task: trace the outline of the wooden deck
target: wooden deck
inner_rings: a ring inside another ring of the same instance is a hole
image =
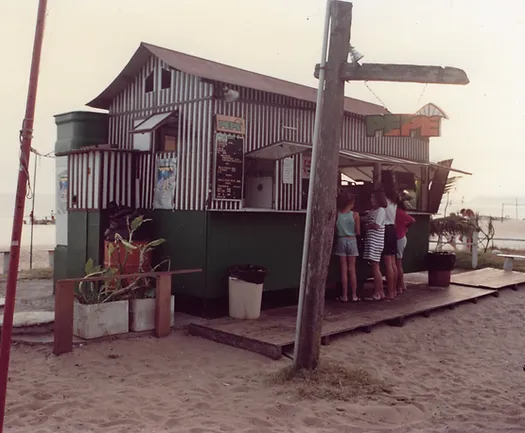
[[[359,330],[370,332],[372,326],[383,323],[402,326],[406,318],[418,315],[429,315],[432,311],[456,305],[467,301],[476,302],[481,297],[498,294],[496,290],[484,289],[455,285],[445,289],[430,289],[422,283],[423,276],[416,274],[413,279],[409,274],[407,280],[417,280],[412,284],[408,283],[409,290],[391,302],[364,302],[344,304],[327,300],[325,311],[325,318],[322,332],[323,344],[328,344],[331,337]],[[263,311],[260,318],[252,321],[227,318],[214,319],[198,324],[193,322],[189,326],[190,334],[232,346],[259,353],[274,359],[278,358],[292,350],[294,341],[297,310],[296,306]]]
[[[453,284],[458,285],[497,290],[505,288],[510,288],[517,290],[519,284],[525,284],[525,273],[513,271],[505,271],[500,269],[490,268],[485,268],[454,275],[452,276],[451,281]]]

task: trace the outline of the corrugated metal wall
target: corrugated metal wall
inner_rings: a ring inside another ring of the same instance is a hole
[[[114,201],[123,206],[135,206],[135,201],[133,196],[134,162],[134,153],[94,150],[87,152],[69,154],[68,162],[68,171],[71,175],[69,180],[68,201],[68,210],[72,211],[79,210],[98,210],[107,208],[109,202]]]
[[[245,118],[246,123],[245,152],[249,152],[280,141],[286,141],[311,144],[316,104],[253,90],[229,86],[241,93],[240,101],[234,103],[212,100],[212,85],[192,76],[179,71],[171,70],[171,88],[144,93],[145,78],[154,70],[156,75],[156,83],[160,83],[162,67],[170,69],[153,55],[131,85],[117,97],[110,108],[110,143],[122,149],[132,149],[132,123],[156,113],[179,110],[180,123],[177,153],[177,186],[175,196],[175,209],[188,210],[205,210],[212,182],[213,134],[213,114],[220,114]],[[428,160],[428,142],[410,138],[366,138],[364,118],[346,114],[342,132],[342,148],[372,153],[377,153],[411,159]],[[277,210],[295,210],[300,208],[301,196],[301,159],[298,155],[294,159],[294,185],[282,184],[282,161],[276,161],[276,174],[275,201]],[[137,156],[137,177],[135,181],[136,204],[147,208],[152,206],[155,175],[155,160],[152,154]],[[240,202],[211,200],[208,206],[212,209],[240,209]]]
[[[152,56],[139,75],[130,86],[117,97],[110,108],[110,143],[122,149],[132,149],[132,137],[133,121],[146,118],[153,114],[178,110],[180,125],[177,140],[177,185],[174,202],[175,209],[194,210],[204,210],[210,178],[209,145],[212,139],[211,127],[212,123],[211,115],[212,105],[211,98],[213,85],[201,81],[196,77],[171,69],[171,88],[144,93],[144,80],[154,70],[156,74],[156,83],[160,83],[162,68],[170,69],[163,62]],[[151,208],[153,203],[153,191],[155,176],[156,158],[151,154],[141,154],[137,160],[136,200],[142,207]]]

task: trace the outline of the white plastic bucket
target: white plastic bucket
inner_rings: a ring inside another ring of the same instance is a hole
[[[234,277],[229,277],[229,316],[236,319],[258,319],[260,315],[263,289],[263,284],[258,284],[250,283]]]

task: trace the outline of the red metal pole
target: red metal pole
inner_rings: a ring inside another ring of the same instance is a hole
[[[20,253],[20,247],[23,223],[23,219],[27,189],[29,161],[32,138],[40,62],[43,40],[47,0],[39,0],[39,4],[36,25],[30,74],[26,106],[26,110],[21,132],[21,145],[20,162],[14,212],[10,252],[10,260],[7,279],[6,294],[0,348],[0,433],[3,432],[9,364],[12,335],[13,319],[17,284]]]

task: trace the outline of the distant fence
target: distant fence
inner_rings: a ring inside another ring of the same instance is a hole
[[[461,245],[465,246],[467,251],[470,251],[472,254],[472,268],[477,269],[479,246],[479,242],[478,233],[474,231],[472,238],[472,242],[461,243]],[[513,238],[492,238],[491,242],[497,241],[520,242],[525,242],[525,239]],[[447,242],[430,239],[429,242],[444,245],[451,244]]]

